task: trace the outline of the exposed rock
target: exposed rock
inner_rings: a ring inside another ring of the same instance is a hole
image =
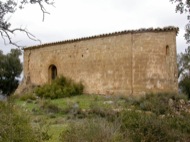
[[[104,102],[102,103],[104,104],[113,104],[113,101],[106,101]]]
[[[160,115],[159,118],[165,118],[165,115]]]
[[[168,102],[168,105],[171,107],[173,107],[174,103],[174,101],[170,98]]]
[[[180,99],[179,102],[180,104],[185,105],[185,103],[184,99]]]

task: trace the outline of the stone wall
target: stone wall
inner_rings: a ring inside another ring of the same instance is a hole
[[[85,86],[85,92],[88,93],[103,94],[134,95],[143,94],[147,92],[177,92],[178,89],[177,82],[176,46],[176,34],[178,29],[174,27],[170,28],[156,29],[146,29],[134,31],[126,31],[104,35],[65,41],[36,46],[24,49],[24,74],[25,80],[32,84],[39,85],[50,82],[51,81],[50,72],[50,66],[53,65],[57,67],[57,76],[63,75],[71,78],[76,81],[81,81]]]

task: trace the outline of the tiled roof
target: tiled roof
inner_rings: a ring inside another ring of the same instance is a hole
[[[43,47],[48,46],[59,44],[68,43],[70,43],[78,41],[87,40],[91,39],[105,37],[107,36],[118,35],[132,33],[150,32],[160,32],[175,31],[176,33],[177,34],[179,30],[179,28],[177,27],[171,26],[167,26],[169,27],[159,28],[143,28],[135,30],[127,30],[115,32],[111,33],[103,34],[92,36],[79,38],[66,40],[60,41],[49,43],[42,44],[29,47],[23,49],[25,50],[30,49]]]

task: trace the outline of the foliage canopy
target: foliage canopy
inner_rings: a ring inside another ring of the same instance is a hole
[[[184,51],[186,52],[178,54],[177,60],[178,66],[178,70],[179,86],[180,90],[187,95],[188,95],[189,99],[190,97],[190,86],[189,88],[190,84],[190,47],[189,47]]]
[[[18,85],[19,81],[18,79],[22,71],[22,65],[20,61],[19,56],[21,55],[21,51],[18,49],[12,49],[11,52],[6,55],[5,56],[1,50],[0,53],[0,92],[2,92],[4,94],[9,95],[14,92]]]
[[[180,14],[185,13],[187,14],[187,18],[188,22],[185,27],[186,32],[184,36],[188,44],[190,43],[190,1],[188,0],[169,0],[173,3],[176,3],[176,12],[179,12]]]

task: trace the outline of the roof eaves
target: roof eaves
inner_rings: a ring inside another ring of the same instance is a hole
[[[97,38],[109,36],[116,35],[124,34],[133,33],[148,32],[158,32],[165,31],[163,32],[171,31],[175,31],[177,36],[179,29],[178,27],[171,26],[167,26],[169,27],[159,28],[151,28],[153,27],[149,28],[143,28],[135,30],[127,30],[121,31],[110,33],[97,35],[86,37],[79,38],[73,39],[71,39],[60,41],[49,43],[42,44],[29,47],[24,48],[24,50],[31,49],[39,48],[47,46],[55,45],[57,44],[70,43],[79,41],[92,39]]]

